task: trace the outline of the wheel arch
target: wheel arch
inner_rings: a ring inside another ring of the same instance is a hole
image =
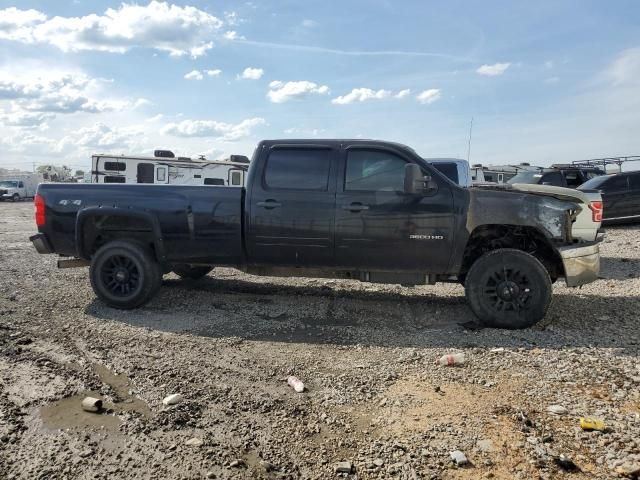
[[[465,246],[459,275],[464,277],[468,272],[475,261],[488,252],[503,248],[511,248],[523,251],[532,255],[540,261],[545,267],[554,281],[564,275],[564,266],[559,252],[548,235],[540,229],[533,226],[529,226],[506,224],[484,224],[475,227],[468,238]]]
[[[140,242],[149,246],[158,262],[166,263],[166,254],[159,222],[156,216],[148,211],[125,209],[114,207],[90,207],[80,211],[76,217],[75,228],[75,235],[76,255],[80,258],[90,260],[93,253],[100,245],[112,240],[131,240]]]

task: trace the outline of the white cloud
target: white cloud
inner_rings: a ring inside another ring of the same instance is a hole
[[[256,117],[254,118],[246,119],[237,124],[233,124],[211,120],[184,120],[178,123],[170,123],[164,126],[161,131],[162,133],[179,137],[214,137],[222,139],[224,141],[235,141],[250,136],[253,128],[267,123],[263,118]]]
[[[239,74],[239,78],[245,79],[256,80],[260,79],[263,75],[265,71],[261,68],[257,68],[247,67],[247,69],[246,67],[240,76]]]
[[[152,123],[157,122],[163,119],[164,117],[164,115],[160,113],[152,117],[146,119],[145,121],[149,123]]]
[[[91,126],[82,128],[62,138],[57,146],[57,151],[64,151],[70,147],[82,147],[88,150],[99,150],[103,152],[116,149],[130,149],[133,144],[137,143],[144,132],[140,127],[110,127],[102,123],[97,123]]]
[[[184,78],[188,80],[201,80],[204,78],[201,72],[197,70],[192,70],[192,71],[184,75]]]
[[[554,84],[559,82],[559,77],[555,76],[553,77],[545,78],[544,83],[549,84]]]
[[[103,98],[100,93],[101,87],[106,81],[89,77],[83,73],[58,71],[45,69],[29,71],[21,71],[17,66],[10,72],[6,71],[0,71],[0,101],[8,101],[10,108],[15,111],[46,112],[67,114],[76,112],[95,113],[124,109],[128,107],[138,107],[149,100],[143,99],[132,100]]]
[[[240,35],[236,32],[236,31],[232,30],[224,33],[224,38],[228,40],[244,40],[245,38],[244,36]]]
[[[143,98],[137,98],[132,104],[132,108],[135,109],[142,107],[147,106],[153,105],[153,101],[152,103],[149,99]]]
[[[311,19],[306,19],[302,21],[302,26],[306,28],[313,28],[317,26],[318,26],[318,22]]]
[[[336,97],[330,101],[334,104],[341,104],[339,105],[349,104],[357,102],[362,102],[374,99],[382,99],[387,98],[391,95],[391,91],[382,89],[375,91],[369,88],[354,88],[351,92],[343,96]]]
[[[554,66],[554,62],[551,60],[549,60],[544,63],[545,68],[550,69],[552,69]]]
[[[21,10],[11,7],[0,11],[0,38],[31,44],[39,43],[52,45],[65,52],[91,50],[124,53],[135,47],[151,48],[177,56],[189,54],[194,57],[201,56],[214,46],[210,39],[218,34],[223,25],[223,21],[205,11],[189,6],[182,7],[161,1],[153,0],[147,6],[123,3],[117,8],[109,8],[102,15],[92,14],[81,17],[67,17],[57,16],[49,18],[43,13],[36,10]]]
[[[0,124],[6,126],[19,127],[27,129],[36,128],[42,128],[46,123],[48,121],[56,117],[53,113],[31,112],[20,110],[15,110],[8,112],[0,112]]]
[[[394,95],[394,98],[401,99],[402,99],[410,95],[411,94],[411,90],[409,89],[403,89]]]
[[[277,81],[272,81],[269,85],[269,90],[266,96],[274,103],[283,103],[293,99],[300,99],[312,94],[324,95],[329,93],[329,87],[325,85],[319,85],[313,82],[304,80],[302,81],[291,81],[287,82]]]
[[[210,69],[212,70],[207,70],[205,71],[208,76],[213,77],[219,77],[222,72],[222,70],[220,69]]]
[[[492,65],[485,64],[479,67],[476,71],[478,74],[486,76],[498,76],[504,74],[506,70],[510,67],[511,63],[497,63]]]
[[[289,128],[284,130],[284,133],[288,135],[307,136],[317,137],[318,136],[325,133],[327,131],[324,129],[311,129],[299,128],[293,127],[295,128]]]
[[[605,72],[606,77],[610,80],[613,85],[618,86],[629,84],[640,84],[640,46],[622,51],[607,69]]]
[[[429,104],[433,103],[441,98],[441,93],[440,89],[426,89],[416,96],[417,101],[422,104]]]

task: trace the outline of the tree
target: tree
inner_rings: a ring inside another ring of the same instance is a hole
[[[71,169],[66,166],[42,165],[37,167],[37,173],[42,174],[44,179],[49,181],[56,182],[66,182],[71,180]]]
[[[76,170],[74,176],[77,177],[84,177],[85,173],[84,170]]]

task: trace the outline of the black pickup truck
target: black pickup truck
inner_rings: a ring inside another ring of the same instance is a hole
[[[584,193],[555,187],[510,185],[481,188],[463,188],[450,181],[409,147],[391,142],[356,140],[265,140],[258,145],[250,165],[246,188],[214,186],[75,184],[40,184],[35,201],[38,234],[30,238],[39,253],[56,253],[70,258],[59,260],[59,266],[90,266],[90,280],[96,295],[108,305],[125,309],[137,307],[151,299],[161,285],[163,274],[173,271],[183,278],[197,279],[209,273],[214,266],[231,266],[257,275],[325,277],[408,285],[433,284],[439,281],[463,283],[471,309],[486,326],[523,329],[543,318],[551,300],[552,282],[563,276],[570,287],[594,281],[598,275],[601,204],[587,201]],[[578,215],[583,215],[579,231],[572,229]]]

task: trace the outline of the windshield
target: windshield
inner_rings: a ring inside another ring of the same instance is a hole
[[[9,188],[17,188],[18,181],[0,181],[0,187]]]
[[[539,182],[542,177],[542,173],[538,172],[527,171],[525,172],[521,172],[517,174],[506,182],[512,184],[518,183],[529,184],[535,184],[539,183]]]
[[[589,189],[597,189],[601,187],[603,183],[604,183],[612,177],[609,175],[604,175],[602,176],[598,176],[591,179],[579,186],[578,188],[582,190]]]

